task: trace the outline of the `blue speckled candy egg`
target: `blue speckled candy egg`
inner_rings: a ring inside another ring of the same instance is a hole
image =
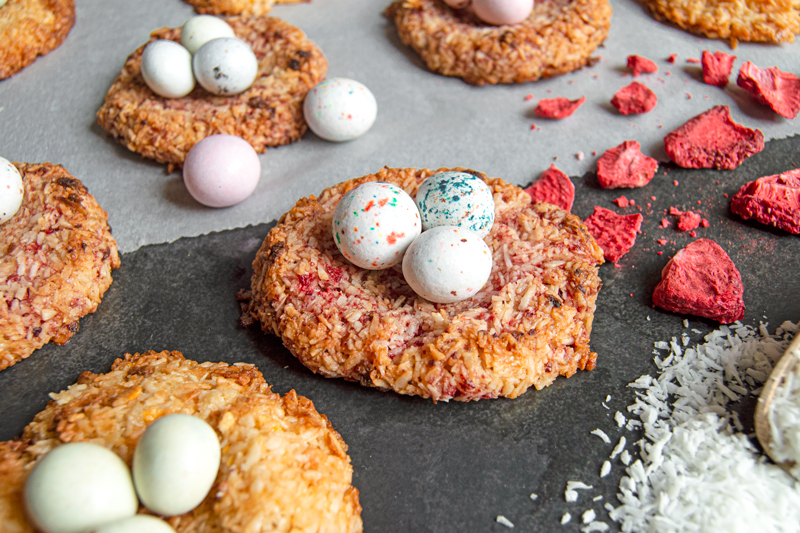
[[[371,91],[364,85],[357,81],[345,78],[333,78],[324,81],[312,88],[305,97],[303,109],[304,117],[310,128],[316,135],[328,141],[339,142],[352,140],[364,134],[373,124],[377,115],[377,102]]]
[[[432,302],[441,303],[454,303],[473,296],[482,288],[490,276],[493,262],[490,248],[478,234],[472,231],[451,226],[438,226],[423,232],[408,248],[403,259],[402,269],[406,281],[417,294]]]
[[[0,156],[0,224],[1,224],[11,219],[19,209],[22,203],[24,194],[24,188],[21,176],[16,167],[9,161]]]
[[[333,239],[344,257],[357,266],[367,269],[376,270],[388,268],[400,262],[406,249],[421,232],[421,224],[418,211],[413,199],[405,191],[394,185],[382,182],[368,182],[348,192],[340,201],[335,211],[332,224]]]
[[[474,231],[482,238],[488,234],[494,222],[495,206],[491,190],[483,180],[471,174],[455,171],[437,173],[423,182],[416,195],[416,203],[419,210],[424,231],[437,226],[454,226]]]

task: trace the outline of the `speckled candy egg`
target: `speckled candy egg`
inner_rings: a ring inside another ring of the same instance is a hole
[[[134,451],[132,467],[134,484],[139,498],[148,509],[163,516],[176,516],[190,511],[203,501],[215,481],[219,468],[221,452],[218,437],[213,428],[202,419],[184,414],[171,414],[158,419],[144,431]]]
[[[416,195],[416,202],[422,222],[423,231],[436,226],[456,226],[476,232],[482,238],[488,234],[494,222],[495,206],[491,190],[483,180],[471,174],[455,171],[449,171],[433,175],[423,182]]]
[[[21,176],[17,168],[9,161],[0,156],[0,224],[1,224],[11,219],[19,209],[22,203],[24,195],[24,188]]]
[[[223,37],[208,41],[195,52],[192,61],[194,73],[198,83],[210,93],[218,95],[233,95],[241,93],[250,87],[256,78],[258,71],[258,62],[255,55],[247,44],[238,39],[230,37]]]
[[[306,96],[303,109],[306,122],[314,133],[325,140],[336,142],[348,141],[363,135],[373,124],[377,115],[377,103],[373,94],[367,87],[356,81],[345,78],[333,78],[321,82],[309,91]]]
[[[189,52],[193,54],[203,45],[207,42],[217,38],[226,37],[236,37],[233,29],[222,19],[218,17],[210,15],[199,15],[189,18],[183,25],[181,31],[181,43]]]
[[[39,530],[48,533],[84,533],[106,524],[134,515],[138,508],[138,502],[131,479],[130,471],[124,461],[113,452],[99,445],[87,443],[68,443],[57,447],[46,455],[36,464],[26,482],[24,494],[28,515]]]
[[[211,207],[225,207],[237,204],[247,198],[257,186],[261,172],[261,166],[256,152],[248,142],[236,136],[221,134],[208,136],[192,147],[187,155],[183,168],[183,178],[188,191],[198,202]]]
[[[149,88],[155,93],[166,98],[180,98],[189,94],[195,86],[195,80],[192,70],[192,57],[188,50],[176,42],[168,40],[157,40],[148,44],[143,51],[141,61],[141,74]]]
[[[535,0],[472,0],[472,8],[476,15],[482,20],[490,24],[497,25],[508,25],[517,24],[525,20],[531,14]]]
[[[492,268],[492,253],[488,246],[475,232],[450,226],[438,226],[424,232],[410,245],[405,254],[402,267],[405,280],[417,294],[432,302],[448,304],[460,301],[475,295],[483,286],[489,278]]]
[[[346,259],[362,268],[375,270],[388,268],[400,262],[407,247],[421,233],[421,225],[417,208],[413,200],[405,191],[394,185],[381,182],[368,182],[348,192],[340,201],[335,211],[332,224],[332,233],[337,246]]]
[[[153,516],[139,514],[132,517],[117,521],[99,528],[92,533],[175,533],[175,531],[169,524],[162,520]]]

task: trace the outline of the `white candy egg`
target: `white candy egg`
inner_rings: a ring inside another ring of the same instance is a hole
[[[217,38],[226,37],[236,37],[233,29],[222,19],[218,17],[210,15],[199,15],[189,18],[183,25],[181,31],[181,43],[189,52],[193,54],[203,45],[207,42]]]
[[[237,204],[247,198],[257,186],[261,173],[260,161],[255,151],[247,141],[232,135],[219,134],[207,137],[193,146],[187,155],[183,168],[184,182],[189,192],[198,202],[211,207],[225,207]]]
[[[258,62],[255,55],[247,44],[238,39],[230,37],[223,37],[208,41],[195,52],[192,62],[194,73],[198,83],[209,92],[218,95],[233,95],[241,93],[250,87],[256,78],[258,71]]]
[[[37,528],[46,533],[85,533],[105,524],[134,515],[138,509],[138,503],[128,467],[122,459],[113,452],[101,446],[88,443],[68,443],[53,449],[36,464],[26,482],[24,492],[25,502],[29,516]]]
[[[472,9],[478,17],[489,24],[498,25],[506,25],[517,24],[524,21],[531,14],[534,4],[534,0],[472,0]]]
[[[188,512],[201,503],[213,485],[219,469],[220,457],[220,446],[216,433],[209,424],[199,418],[183,414],[172,414],[158,419],[145,430],[138,443],[134,453],[132,468],[134,484],[139,498],[148,509],[163,516],[174,516]]]
[[[153,516],[140,514],[108,524],[96,530],[92,533],[175,533],[175,531],[169,524],[162,520]]]
[[[9,161],[4,158],[0,157],[0,224],[1,224],[11,219],[19,209],[22,203],[24,195],[24,187],[21,176],[17,168]]]
[[[346,259],[359,267],[373,270],[384,269],[399,263],[407,247],[421,233],[421,225],[417,208],[413,200],[405,191],[394,185],[381,182],[367,182],[347,193],[340,201],[335,211],[332,224],[332,233],[337,246]]]
[[[420,213],[423,231],[436,226],[455,226],[476,232],[482,238],[489,234],[494,221],[495,207],[492,192],[483,180],[471,174],[455,171],[448,171],[433,175],[423,182],[416,195],[416,203]]]
[[[402,267],[405,280],[417,294],[432,302],[441,303],[454,303],[475,295],[483,286],[489,278],[492,268],[492,253],[487,244],[474,232],[450,226],[438,226],[424,232],[410,245],[405,254]]]
[[[141,72],[145,82],[153,92],[166,98],[180,98],[189,94],[195,86],[195,80],[192,70],[192,57],[188,50],[176,42],[168,40],[157,40],[148,44],[142,53],[141,66]]]
[[[345,78],[333,78],[321,82],[309,91],[306,96],[303,109],[306,122],[314,133],[325,140],[336,142],[349,141],[362,135],[372,127],[377,115],[377,103],[373,94],[367,87],[356,81]]]
[[[7,0],[0,0],[0,7],[3,7],[7,2]]]

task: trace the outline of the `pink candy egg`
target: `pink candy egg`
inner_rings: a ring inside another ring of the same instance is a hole
[[[530,14],[533,8],[534,0],[472,0],[472,8],[476,15],[482,20],[490,24],[497,25],[506,25],[517,24],[525,20]]]
[[[261,174],[261,166],[256,152],[248,142],[236,136],[223,134],[208,136],[196,144],[189,152],[184,163],[183,172],[184,182],[189,192],[198,202],[211,207],[225,207],[234,205],[246,199],[255,189]]]

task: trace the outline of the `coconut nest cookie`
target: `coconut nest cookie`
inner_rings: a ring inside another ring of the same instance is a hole
[[[475,85],[528,82],[570,72],[592,63],[591,54],[604,40],[609,30],[612,10],[607,0],[536,0],[531,16],[517,25],[492,26],[480,20],[469,9],[453,9],[440,0],[397,0],[387,8],[386,15],[394,21],[402,42],[417,52],[432,71],[448,76],[455,76]]]
[[[186,97],[175,99],[164,98],[152,92],[141,76],[141,55],[145,45],[136,50],[127,60],[121,73],[109,89],[104,103],[97,114],[99,124],[127,148],[149,158],[175,166],[181,166],[189,150],[202,139],[212,134],[231,134],[245,139],[260,153],[268,148],[298,141],[307,128],[302,108],[306,93],[324,78],[328,63],[318,47],[297,28],[277,18],[265,17],[232,17],[226,19],[238,38],[248,43],[258,59],[258,76],[250,88],[238,95],[216,96],[198,86]],[[151,40],[166,39],[180,42],[180,28],[163,28],[151,33]]]
[[[263,15],[269,12],[272,8],[274,4],[291,4],[312,1],[310,0],[184,0],[193,6],[197,12],[202,14],[225,15]]]
[[[11,219],[0,225],[0,337],[0,371],[27,357],[34,351],[50,341],[63,345],[79,328],[78,320],[87,314],[94,312],[112,281],[111,270],[120,266],[116,242],[112,236],[107,222],[108,216],[84,186],[61,166],[48,163],[38,164],[14,163],[23,178],[24,195],[21,207]]]
[[[742,2],[727,0],[641,0],[650,10],[656,19],[671,22],[688,31],[712,38],[729,39],[734,47],[737,41],[774,42],[793,42],[795,34],[800,33],[800,4],[795,0],[777,0],[768,2],[752,1]]]
[[[399,266],[383,270],[363,270],[348,262],[337,249],[331,234],[332,217],[339,200],[354,187],[371,180],[393,183],[414,197],[420,184],[430,175],[449,169],[384,168],[380,172],[342,183],[299,201],[270,231],[255,258],[251,292],[243,294],[243,324],[259,321],[263,330],[280,336],[285,346],[308,368],[326,377],[341,377],[364,385],[437,400],[464,400],[519,396],[532,385],[541,390],[561,375],[569,377],[578,369],[593,370],[596,356],[588,347],[596,298],[601,284],[597,272],[604,255],[579,218],[550,204],[536,203],[522,189],[474,171],[467,171],[485,180],[493,192],[496,207],[495,222],[485,241],[493,252],[493,268],[488,282],[474,297],[452,304],[434,304],[416,295],[405,281]]]
[[[62,44],[75,22],[75,6],[73,0],[9,0],[5,6],[0,7],[0,80],[10,77],[26,66],[34,62],[38,56],[45,55]]]
[[[326,418],[316,411],[312,402],[292,391],[283,396],[273,393],[252,364],[199,363],[185,359],[179,352],[150,352],[117,358],[108,374],[83,373],[76,384],[57,394],[16,439],[0,443],[0,530],[24,533],[35,532],[24,513],[23,490],[26,479],[38,460],[53,448],[67,442],[89,442],[107,447],[130,465],[136,445],[147,426],[164,415],[180,413],[196,416],[208,422],[219,437],[222,455],[218,475],[206,499],[190,513],[166,519],[178,533],[225,532],[307,532],[356,533],[362,531],[358,490],[351,485],[352,468],[345,443]]]

